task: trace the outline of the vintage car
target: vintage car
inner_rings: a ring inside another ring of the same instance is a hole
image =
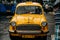
[[[49,30],[48,29],[48,24],[46,18],[44,14],[44,11],[41,4],[40,3],[32,2],[22,2],[24,3],[19,3],[16,7],[15,13],[11,20],[10,20],[9,33],[11,40],[15,40],[13,39],[17,40],[17,38],[36,38],[41,37],[46,39],[47,38],[47,34]],[[15,37],[16,37],[16,38],[15,39]]]

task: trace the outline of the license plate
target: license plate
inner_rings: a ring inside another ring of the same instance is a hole
[[[22,35],[22,38],[34,38],[36,36],[32,35]]]

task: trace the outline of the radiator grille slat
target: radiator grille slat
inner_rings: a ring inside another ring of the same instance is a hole
[[[40,30],[41,29],[40,25],[33,25],[27,24],[29,25],[21,25],[17,26],[17,30]]]

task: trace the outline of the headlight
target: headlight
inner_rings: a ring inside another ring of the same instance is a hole
[[[11,22],[10,25],[12,26],[16,26],[16,23],[15,22]]]
[[[42,22],[42,26],[46,26],[48,24],[46,22]]]

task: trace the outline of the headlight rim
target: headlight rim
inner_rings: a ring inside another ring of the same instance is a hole
[[[47,23],[47,22],[43,22],[40,24],[44,27],[48,24]],[[46,23],[47,24],[44,25],[41,24],[45,23]]]
[[[16,26],[16,22],[12,22],[10,22],[10,25],[14,27],[15,26]],[[12,23],[13,23],[15,24],[13,25]]]

